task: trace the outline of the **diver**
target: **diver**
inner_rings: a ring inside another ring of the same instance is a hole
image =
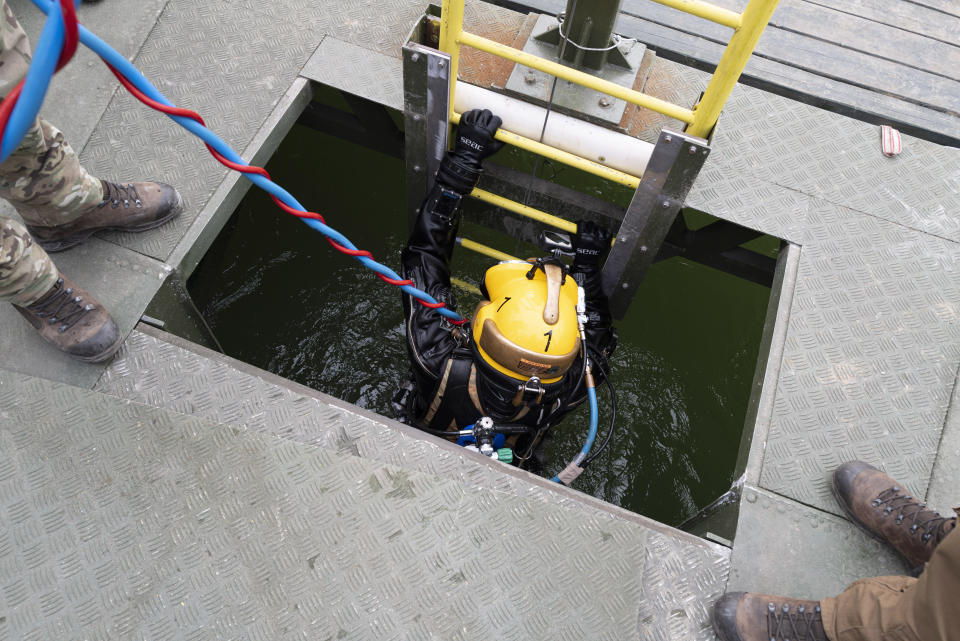
[[[487,270],[480,288],[484,298],[474,312],[471,323],[458,326],[403,293],[408,353],[411,361],[410,381],[396,395],[394,405],[400,419],[438,435],[466,428],[487,416],[497,425],[509,425],[513,463],[523,467],[530,461],[548,430],[587,398],[585,386],[586,354],[600,383],[608,374],[607,360],[617,344],[606,295],[602,292],[600,267],[612,237],[601,225],[581,220],[571,243],[575,252],[572,268],[555,257],[498,263]],[[471,110],[462,116],[453,151],[446,152],[402,255],[402,275],[451,309],[457,309],[451,286],[449,265],[459,226],[462,199],[474,188],[482,172],[482,161],[504,145],[493,138],[502,121],[488,110]],[[585,295],[585,345],[582,341],[577,314],[578,284]]]

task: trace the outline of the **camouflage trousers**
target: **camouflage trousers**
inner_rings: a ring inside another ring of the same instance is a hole
[[[58,270],[45,251],[36,243],[22,224],[10,218],[0,217],[0,299],[25,307],[38,299],[54,285],[58,277]]]
[[[38,117],[20,145],[0,166],[0,197],[11,203],[28,225],[53,226],[73,221],[103,199],[101,182],[84,169],[77,156],[60,131]],[[33,302],[52,286],[56,279],[56,268],[43,250],[33,242],[21,224],[0,216],[0,301],[10,301],[21,305]],[[27,71],[31,55],[29,40],[7,4],[6,0],[2,0],[0,23],[0,92],[5,95],[18,84]]]

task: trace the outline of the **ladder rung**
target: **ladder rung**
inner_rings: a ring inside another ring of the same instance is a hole
[[[544,72],[574,83],[623,100],[629,103],[658,112],[672,118],[688,123],[694,123],[694,115],[692,110],[674,104],[597,77],[586,73],[465,31],[461,31],[457,39],[460,43]]]
[[[573,234],[577,232],[577,224],[559,217],[484,190],[474,188],[469,196],[502,208]]]
[[[742,24],[742,15],[733,11],[699,0],[651,0],[657,3],[734,29],[739,29]]]
[[[501,127],[496,134],[496,139],[528,151],[582,170],[610,181],[636,189],[640,183],[640,178],[550,146],[505,130]],[[461,113],[451,112],[451,121],[456,124],[460,123]]]
[[[518,260],[520,259],[490,247],[463,237],[457,237],[456,242],[464,248],[498,260]]]

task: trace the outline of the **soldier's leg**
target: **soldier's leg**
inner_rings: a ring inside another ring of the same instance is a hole
[[[26,135],[18,148],[0,165],[0,196],[13,204],[28,226],[55,226],[70,223],[98,205],[104,199],[101,181],[90,175],[82,166],[74,151],[66,141],[62,133],[50,124],[38,118]]]
[[[0,216],[0,300],[12,303],[17,310],[37,331],[43,339],[74,358],[88,362],[99,362],[112,356],[120,346],[122,336],[111,317],[97,300],[61,273],[43,249],[35,243],[24,226],[15,220]]]
[[[824,627],[831,641],[957,641],[960,637],[960,611],[957,607],[957,596],[960,592],[960,534],[954,529],[935,549],[932,556],[918,579],[907,577],[885,577],[857,581],[836,597],[821,600]]]
[[[0,165],[0,196],[15,206],[37,242],[48,251],[59,251],[77,244],[100,230],[141,231],[159,226],[182,211],[182,201],[175,189],[162,183],[144,182],[119,184],[98,179],[87,172],[61,132],[39,117],[15,152]],[[29,42],[5,0],[0,0],[2,15],[0,22],[0,94],[6,95],[25,75],[30,59]]]
[[[25,75],[29,66],[31,55],[29,39],[7,4],[6,0],[0,0],[0,95],[5,96],[14,88]]]
[[[28,225],[56,225],[76,219],[85,210],[99,203],[103,195],[100,181],[89,175],[80,163],[75,153],[57,129],[38,118],[16,150],[0,166],[0,197],[13,203]],[[6,96],[20,81],[28,70],[31,57],[29,40],[6,1],[2,0],[0,27],[0,95]]]
[[[15,220],[0,216],[0,301],[10,302],[22,306],[27,306],[33,303],[52,288],[58,277],[58,272],[53,262],[42,248],[37,245],[23,226]]]
[[[182,199],[174,187],[158,182],[116,183],[99,179],[87,172],[61,132],[39,117],[16,151],[0,165],[0,196],[13,204],[38,243],[48,251],[60,251],[78,244],[97,232],[109,230],[137,232],[155,228],[182,212]]]

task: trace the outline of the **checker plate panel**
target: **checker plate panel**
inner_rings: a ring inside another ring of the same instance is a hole
[[[555,492],[528,481],[521,475],[507,475],[459,449],[406,434],[389,422],[356,408],[352,412],[333,398],[329,404],[322,401],[323,395],[313,391],[311,396],[236,369],[224,360],[205,358],[142,332],[134,332],[97,386],[100,391],[133,400],[280,437],[321,446],[344,455],[358,455],[366,459],[453,479],[469,487],[491,488],[517,496],[592,514],[601,521],[612,517],[565,493]],[[709,629],[708,607],[725,583],[730,551],[658,525],[649,535],[662,554],[648,555],[642,581],[644,594],[638,598],[643,628],[663,639],[710,638],[705,631]],[[676,608],[684,609],[687,624],[677,627]]]
[[[0,637],[15,638],[285,639],[304,638],[390,639],[590,638],[614,640],[635,637],[646,531],[632,524],[492,491],[476,492],[456,482],[406,470],[34,379],[0,374],[0,612]]]
[[[954,243],[816,200],[807,217],[807,243],[803,246],[771,424],[760,477],[761,486],[837,514],[838,509],[829,492],[829,473],[844,460],[861,459],[878,466],[918,493],[926,492],[960,358],[960,307],[960,248]]]

